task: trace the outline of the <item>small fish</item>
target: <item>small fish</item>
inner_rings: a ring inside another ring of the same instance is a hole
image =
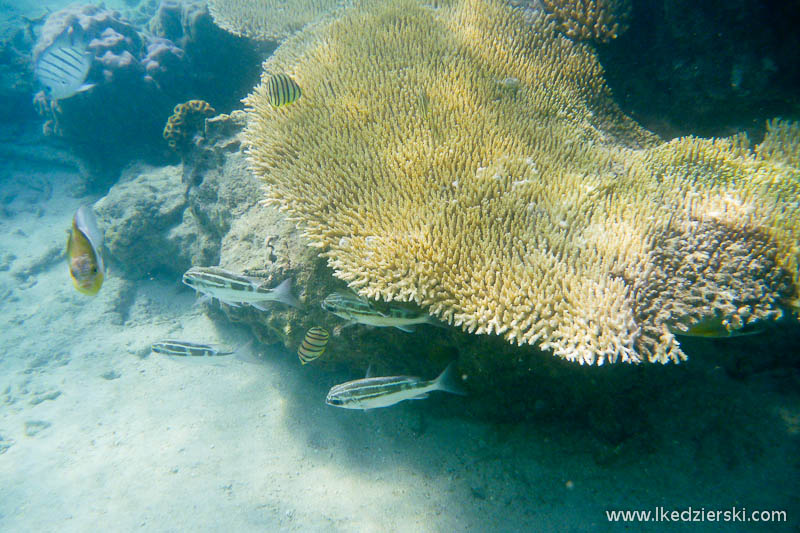
[[[175,356],[194,356],[198,357],[213,356],[222,356],[234,353],[232,350],[223,349],[211,344],[196,343],[182,340],[168,339],[151,344],[151,350],[156,353]]]
[[[103,244],[103,235],[98,228],[95,216],[91,209],[86,206],[81,206],[73,217],[73,221],[67,244],[67,253],[70,277],[76,289],[83,294],[94,295],[99,291],[104,281],[105,269],[101,252]]]
[[[294,307],[301,307],[300,303],[291,293],[291,279],[287,279],[274,288],[267,288],[263,286],[264,280],[256,279],[236,273],[217,267],[193,267],[182,276],[182,282],[201,293],[234,307],[244,304],[263,311],[268,309],[261,304],[270,301],[278,301]]]
[[[378,310],[368,301],[353,294],[337,292],[329,295],[322,301],[322,308],[346,320],[351,324],[356,323],[380,327],[394,327],[405,332],[414,332],[414,324],[430,324],[439,326],[438,322],[429,315],[412,311],[403,307],[395,306],[389,306],[386,312]]]
[[[314,326],[308,330],[298,350],[298,355],[301,362],[304,365],[320,357],[324,352],[329,339],[329,332],[323,328]]]
[[[292,78],[285,74],[280,73],[271,76],[267,82],[267,92],[269,96],[269,103],[274,107],[279,107],[293,102],[300,98],[302,92],[300,87]]]
[[[419,377],[403,376],[369,377],[340,384],[331,388],[325,401],[329,405],[350,409],[359,409],[363,410],[390,406],[405,400],[417,400],[427,398],[430,391],[441,391],[461,395],[466,395],[456,380],[453,374],[454,363],[450,363],[438,377],[431,381],[422,381]]]
[[[68,30],[63,33],[47,48],[41,53],[36,61],[34,69],[36,77],[43,87],[47,97],[52,100],[60,100],[68,98],[79,92],[92,88],[94,84],[85,84],[93,59],[92,53],[87,50],[87,45],[84,38],[76,32],[72,32]]]
[[[676,335],[707,338],[728,338],[760,334],[766,329],[764,324],[757,322],[745,325],[737,329],[728,329],[720,316],[712,316],[704,319],[690,327],[685,325],[671,326],[669,328],[672,333]]]

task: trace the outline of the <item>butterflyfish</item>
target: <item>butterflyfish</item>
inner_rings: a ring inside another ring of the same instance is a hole
[[[283,73],[272,75],[267,82],[267,92],[269,96],[269,103],[274,107],[279,107],[293,102],[300,98],[302,92],[300,86],[289,76]]]
[[[323,328],[315,326],[308,330],[298,350],[298,356],[302,364],[306,364],[316,359],[322,355],[327,345],[329,338],[329,332]]]
[[[73,32],[69,30],[61,34],[37,59],[34,66],[34,73],[36,78],[42,85],[48,98],[52,100],[60,100],[68,98],[78,93],[93,88],[94,84],[85,83],[93,61],[93,55],[88,49],[87,41],[82,32]]]
[[[100,289],[104,281],[105,269],[101,252],[103,241],[103,236],[98,227],[96,217],[90,208],[86,206],[81,206],[74,215],[72,225],[67,244],[67,255],[69,266],[69,271],[73,284],[78,291],[87,295],[95,295]]]

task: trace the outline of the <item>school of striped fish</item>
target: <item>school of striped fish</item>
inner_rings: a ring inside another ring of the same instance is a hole
[[[292,279],[286,279],[271,288],[267,280],[249,272],[241,273],[214,266],[206,267],[194,266],[182,274],[182,282],[207,299],[213,299],[232,307],[251,307],[260,311],[267,311],[276,303],[302,309],[303,305],[292,293]],[[403,401],[427,398],[430,392],[441,391],[456,394],[465,394],[453,374],[452,362],[435,380],[427,381],[411,376],[370,376],[333,386],[327,395],[326,404],[337,407],[363,410],[391,406]],[[85,84],[93,58],[77,35],[64,34],[43,52],[37,62],[35,73],[49,98],[56,100],[68,98],[92,86]],[[103,237],[91,208],[83,205],[75,214],[67,245],[70,278],[77,290],[84,294],[95,295],[101,288],[105,275],[103,256]],[[344,327],[357,324],[376,327],[392,327],[412,333],[416,324],[440,325],[429,315],[395,305],[385,305],[379,308],[373,303],[351,292],[334,292],[323,299],[321,308],[346,321]],[[216,344],[177,339],[164,339],[151,344],[151,352],[174,358],[207,358],[237,354],[242,355],[246,350],[241,348],[235,350]],[[274,74],[267,83],[270,104],[276,108],[296,102],[303,95],[300,86],[287,74]],[[325,328],[314,326],[306,332],[297,351],[301,364],[305,365],[319,359],[324,353],[331,336]],[[250,362],[258,362],[258,358],[245,355],[241,359]]]

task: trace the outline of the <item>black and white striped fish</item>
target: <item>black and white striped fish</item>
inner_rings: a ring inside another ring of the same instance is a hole
[[[77,32],[65,31],[48,47],[40,54],[36,61],[34,71],[37,79],[43,87],[47,97],[52,100],[60,100],[68,98],[79,92],[91,89],[94,85],[85,83],[93,60],[93,54],[88,50],[84,37]]]
[[[246,276],[217,267],[193,267],[181,277],[184,283],[201,293],[217,299],[222,302],[231,306],[249,305],[263,311],[268,309],[261,304],[271,301],[278,301],[294,307],[301,307],[300,303],[291,293],[291,279],[287,279],[274,288],[264,287],[265,280]]]
[[[429,324],[442,327],[434,318],[426,314],[410,310],[399,306],[387,305],[383,311],[379,310],[369,301],[351,293],[335,292],[326,297],[322,303],[322,308],[331,313],[348,321],[348,325],[357,323],[377,327],[394,327],[405,332],[413,332],[415,324]]]
[[[329,339],[329,332],[323,328],[315,326],[308,330],[298,350],[298,355],[301,362],[304,365],[320,357],[325,350]]]
[[[291,103],[299,99],[302,93],[301,89],[297,83],[290,77],[285,74],[281,73],[272,75],[267,82],[267,91],[270,103],[273,107],[277,107]]]
[[[439,391],[462,395],[466,394],[462,389],[453,375],[453,362],[437,378],[431,381],[422,381],[419,377],[402,376],[369,377],[344,383],[331,388],[326,399],[326,404],[342,408],[363,410],[390,406],[405,400],[416,400],[428,398],[428,392]]]
[[[196,343],[187,341],[171,339],[168,339],[151,344],[151,350],[156,353],[175,356],[193,356],[197,357],[230,355],[235,351],[226,349],[210,344]]]

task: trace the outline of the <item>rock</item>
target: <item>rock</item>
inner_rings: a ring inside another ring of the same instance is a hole
[[[162,271],[172,275],[180,275],[197,260],[203,261],[216,257],[218,245],[214,240],[206,237],[204,229],[197,224],[196,218],[189,208],[187,186],[181,182],[180,168],[176,166],[158,167],[135,166],[126,170],[124,180],[112,188],[107,196],[96,203],[95,208],[101,228],[104,232],[106,245],[118,272],[131,279],[138,279],[156,271]]]

